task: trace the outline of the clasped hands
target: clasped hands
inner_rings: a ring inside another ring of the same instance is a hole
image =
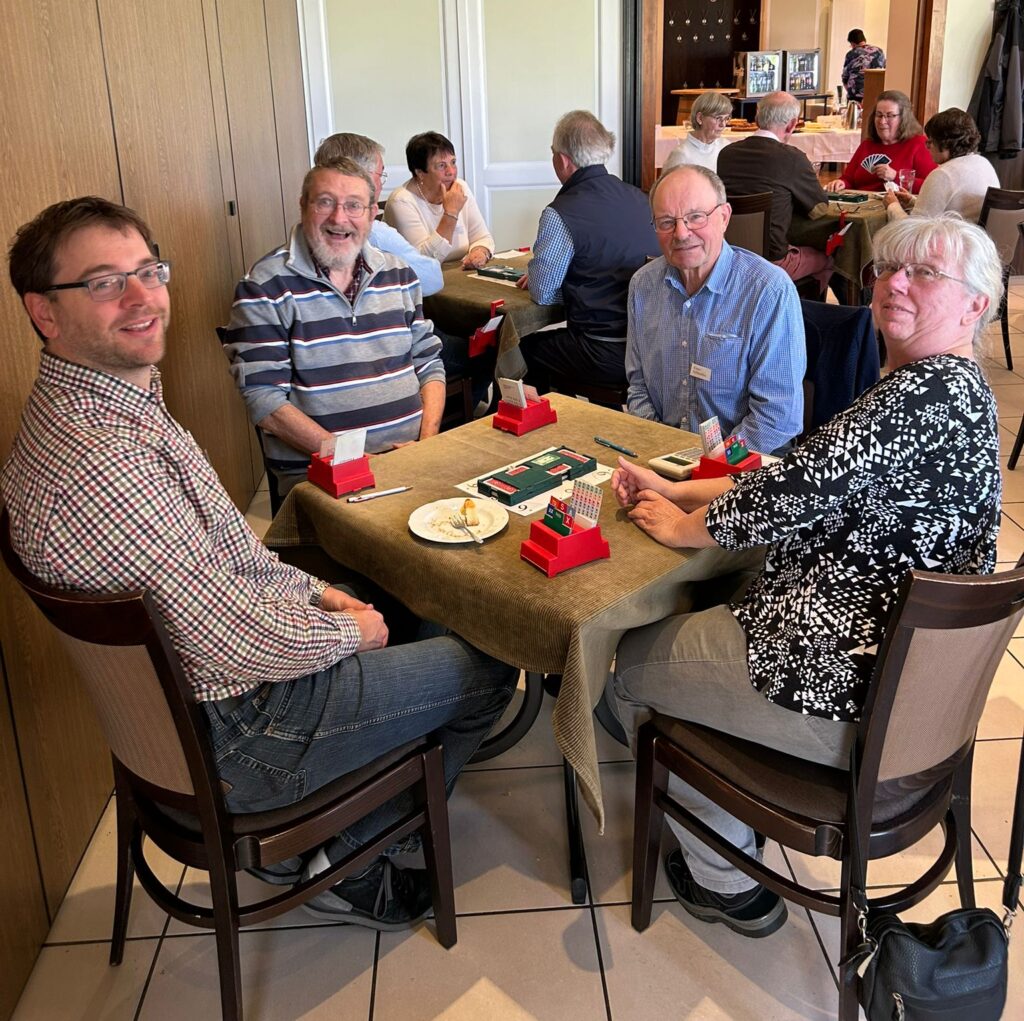
[[[354,619],[360,631],[361,639],[356,651],[361,652],[382,648],[387,644],[389,632],[382,615],[369,604],[362,601],[342,590],[334,588],[329,588],[324,591],[319,604],[321,609],[334,613],[345,613]]]
[[[633,464],[619,457],[619,467],[612,473],[611,488],[620,506],[628,509],[628,517],[640,528],[658,542],[670,547],[683,546],[682,535],[688,515],[668,497],[677,484],[669,482],[653,471]]]

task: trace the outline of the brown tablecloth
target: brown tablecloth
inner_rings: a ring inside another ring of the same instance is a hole
[[[844,244],[832,254],[836,272],[859,288],[862,284],[863,271],[872,263],[872,237],[888,221],[884,205],[880,197],[870,199],[856,207],[844,207],[847,211],[847,223],[851,225],[844,236]],[[841,209],[834,201],[815,207],[808,216],[794,215],[788,237],[790,244],[808,246],[824,251],[827,238],[838,229]]]
[[[491,301],[504,298],[504,318],[499,335],[497,375],[507,378],[524,378],[526,366],[518,347],[522,338],[546,326],[563,321],[566,315],[561,305],[540,306],[535,303],[527,291],[463,271],[459,263],[443,267],[444,286],[441,291],[424,299],[424,312],[440,330],[458,336],[468,337],[488,321]],[[524,254],[515,258],[495,260],[494,265],[509,265],[525,268],[532,256]]]
[[[340,563],[374,580],[422,617],[442,623],[480,649],[519,668],[563,675],[553,719],[555,735],[565,756],[577,772],[584,796],[603,827],[603,810],[591,711],[601,696],[617,644],[625,631],[686,609],[686,582],[714,576],[748,565],[753,559],[721,550],[681,551],[661,547],[629,522],[606,485],[599,525],[612,550],[610,559],[590,563],[550,579],[520,558],[519,551],[533,519],[512,514],[506,530],[483,545],[443,546],[412,536],[407,522],[412,510],[433,500],[460,495],[453,485],[550,446],[565,446],[594,455],[605,465],[615,464],[613,452],[594,443],[597,434],[638,452],[638,462],[690,445],[696,436],[552,393],[560,421],[519,438],[492,428],[490,417],[371,460],[378,489],[411,484],[412,491],[358,505],[335,499],[308,483],[291,491],[265,539],[271,549],[309,543],[318,544]]]

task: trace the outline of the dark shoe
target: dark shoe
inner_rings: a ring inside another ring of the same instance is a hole
[[[266,883],[276,885],[294,885],[302,879],[305,863],[301,857],[293,857],[283,862],[270,864],[265,866],[249,868],[247,872]]]
[[[734,895],[723,895],[707,889],[694,881],[681,850],[677,848],[665,857],[665,871],[677,901],[694,917],[707,922],[721,922],[734,931],[745,936],[755,938],[765,937],[778,930],[786,921],[788,914],[784,900],[777,894],[760,885],[751,890]]]
[[[431,896],[426,869],[401,869],[393,865],[389,859],[381,858],[357,877],[350,877],[303,903],[303,909],[321,920],[350,923],[382,931],[399,931],[411,928],[427,914],[431,907]]]

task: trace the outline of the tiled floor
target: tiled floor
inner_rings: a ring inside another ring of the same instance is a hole
[[[795,909],[783,930],[760,942],[694,921],[674,902],[660,877],[653,924],[642,936],[630,928],[628,907],[633,768],[622,748],[602,735],[599,749],[609,822],[601,837],[589,817],[583,819],[591,882],[587,905],[573,907],[568,891],[561,778],[548,707],[525,741],[502,757],[472,769],[460,781],[450,804],[460,942],[450,952],[439,948],[429,925],[413,933],[386,935],[316,922],[299,910],[241,938],[246,1018],[274,1021],[314,1018],[361,1021],[529,1021],[627,1021],[634,1018],[731,1019],[806,1019],[824,1021],[835,1015],[837,926],[834,920]],[[120,968],[107,967],[113,868],[113,807],[101,821],[16,1011],[16,1021],[71,1019],[208,1020],[219,1013],[214,938],[172,923],[140,892],[135,898],[125,959]],[[1001,666],[982,722],[975,769],[974,854],[979,903],[996,907],[1007,852],[1009,818],[1024,720],[1024,627]],[[1024,278],[1016,278],[1011,293],[1012,344],[1019,371],[1010,373],[998,356],[985,362],[998,399],[1005,460],[1024,411]],[[1024,550],[1024,467],[1005,475],[1004,512],[999,551],[1000,568],[1008,568]],[[919,850],[874,864],[869,877],[874,885],[897,884],[913,873],[936,844],[934,834]],[[795,876],[832,889],[839,875],[833,863],[791,855],[786,861]],[[1024,954],[1019,937],[1012,943],[1009,1018],[1024,1010]],[[955,888],[947,884],[911,914],[930,919],[955,905]],[[158,871],[168,879],[192,886],[192,897],[204,897],[202,879],[157,856]],[[254,500],[250,518],[261,533],[270,515],[265,490]],[[242,892],[259,884],[247,877]]]

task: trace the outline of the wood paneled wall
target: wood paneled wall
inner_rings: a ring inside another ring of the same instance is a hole
[[[178,0],[160,5],[127,0],[34,0],[0,0],[0,63],[5,73],[5,102],[0,113],[0,153],[6,181],[0,196],[0,234],[6,243],[17,227],[52,202],[82,194],[98,194],[135,207],[151,225],[163,256],[172,261],[172,322],[163,370],[167,402],[173,414],[197,437],[237,505],[246,506],[262,472],[258,448],[214,330],[228,315],[233,288],[245,265],[280,242],[298,213],[298,187],[309,160],[296,4],[279,0]],[[112,787],[108,754],[76,676],[41,616],[0,569],[0,703],[0,810],[6,837],[0,844],[0,1018],[8,1017]],[[0,282],[4,367],[0,385],[0,458],[6,458],[24,402],[37,372],[39,343],[11,286]]]

